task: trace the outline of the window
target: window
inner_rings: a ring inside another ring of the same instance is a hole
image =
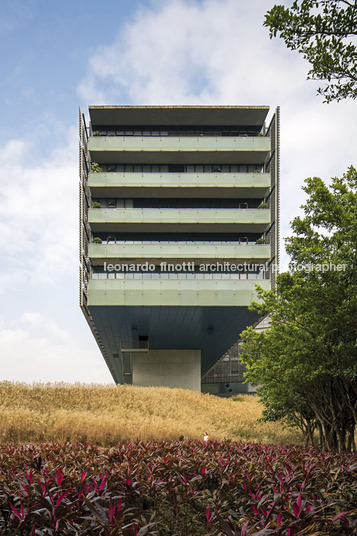
[[[168,171],[171,172],[184,172],[184,165],[178,164],[169,164],[168,167]]]

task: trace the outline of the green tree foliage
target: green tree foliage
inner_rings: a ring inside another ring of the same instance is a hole
[[[286,46],[292,50],[298,50],[311,65],[311,69],[308,74],[308,79],[324,80],[328,82],[326,86],[318,89],[318,93],[324,96],[324,102],[339,101],[343,99],[357,97],[357,48],[356,44],[357,28],[357,0],[295,0],[289,9],[281,5],[276,5],[266,14],[264,25],[270,29],[270,38],[278,36],[284,39]]]
[[[284,419],[286,423],[299,426],[303,431],[307,441],[312,442],[314,428],[319,430],[320,443],[322,447],[341,451],[355,449],[354,433],[357,422],[357,171],[352,166],[342,178],[334,178],[329,187],[318,177],[306,179],[304,189],[308,196],[301,217],[296,217],[292,223],[293,235],[285,241],[291,258],[290,271],[279,275],[275,291],[265,291],[258,286],[258,291],[261,301],[252,304],[252,309],[264,316],[270,315],[271,320],[270,329],[259,333],[248,327],[241,336],[246,340],[243,360],[248,369],[246,379],[256,385],[260,385],[260,393],[266,408],[264,414],[266,420]]]

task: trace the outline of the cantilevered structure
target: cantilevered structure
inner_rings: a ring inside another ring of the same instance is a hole
[[[241,331],[257,320],[256,314],[248,310],[248,306],[255,297],[255,282],[268,290],[274,283],[274,268],[278,262],[279,108],[266,127],[268,106],[89,106],[90,125],[87,129],[82,111],[80,118],[80,304],[115,381],[137,385],[163,385],[201,390],[201,379],[236,341]]]

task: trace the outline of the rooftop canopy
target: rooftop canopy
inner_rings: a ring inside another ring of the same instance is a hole
[[[245,126],[249,125],[256,126],[262,126],[269,111],[269,106],[199,106],[195,105],[189,106],[160,106],[156,105],[152,106],[122,106],[102,105],[100,106],[89,106],[89,112],[92,125],[160,125],[175,125],[179,126],[192,125],[209,126],[220,125]]]

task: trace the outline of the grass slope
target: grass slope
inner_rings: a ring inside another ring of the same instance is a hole
[[[227,439],[269,443],[302,443],[301,433],[294,430],[283,430],[279,423],[261,423],[256,421],[261,415],[262,408],[258,398],[247,395],[240,395],[234,399],[221,399],[213,396],[180,389],[74,384],[27,384],[7,382],[0,382],[0,442],[77,441],[90,441],[106,447],[127,440],[141,439],[145,440],[178,439],[180,435],[193,439],[202,439],[204,431],[208,432],[210,439]]]

